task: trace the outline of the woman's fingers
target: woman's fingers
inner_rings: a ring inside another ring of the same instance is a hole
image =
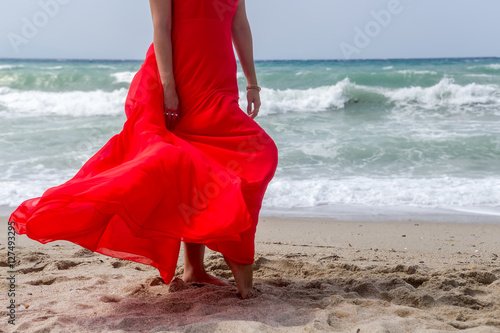
[[[163,96],[164,94],[164,108],[165,122],[168,130],[172,130],[180,119],[180,110],[179,99],[177,93],[174,88],[170,87],[164,87]]]
[[[256,117],[258,115],[259,111],[259,109],[255,108],[252,113],[252,119]]]
[[[251,111],[249,112],[248,113],[253,120],[256,116],[257,116],[259,112],[259,108],[257,107],[255,103],[253,104],[253,108],[254,109],[250,108]]]
[[[179,122],[180,118],[180,111],[178,106],[176,109],[172,109],[165,106],[164,114],[165,116],[165,121],[167,129],[172,130],[174,129],[175,125]]]
[[[247,99],[247,114],[250,115],[252,114],[252,108],[253,104],[252,106],[253,102],[248,98]]]
[[[259,92],[253,89],[250,89],[247,94],[247,103],[248,101],[247,108],[247,112],[253,120],[257,115],[258,115],[261,104]]]

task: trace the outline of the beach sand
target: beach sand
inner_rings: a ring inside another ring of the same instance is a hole
[[[343,222],[321,219],[286,219],[263,217],[260,222],[256,240],[255,282],[256,298],[240,300],[234,287],[188,284],[177,278],[169,285],[162,283],[157,270],[149,266],[116,259],[93,253],[71,243],[59,241],[43,245],[22,235],[16,238],[16,326],[7,325],[8,290],[6,237],[7,219],[3,217],[0,242],[2,274],[1,314],[0,331],[7,332],[349,332],[357,333],[398,332],[500,332],[500,225],[487,224],[427,223],[409,220],[405,222]],[[206,260],[207,270],[213,274],[230,279],[231,275],[220,254],[207,251]],[[182,256],[176,273],[182,275]]]

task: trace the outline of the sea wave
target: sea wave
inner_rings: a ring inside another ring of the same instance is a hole
[[[454,80],[450,78],[444,78],[438,83],[430,87],[411,87],[392,90],[384,93],[388,98],[398,106],[405,107],[418,105],[418,108],[431,109],[446,107],[489,105],[500,106],[500,90],[498,86],[493,84],[485,85],[473,83],[465,85],[456,84]]]
[[[495,70],[500,70],[500,64],[487,64],[489,65],[484,65],[472,66],[468,67],[468,69],[485,68],[487,68]]]
[[[464,76],[467,77],[472,77],[489,78],[493,78],[496,76],[489,74],[468,74]]]
[[[413,75],[411,74],[418,75],[424,75],[426,74],[435,75],[439,74],[435,71],[427,70],[399,70],[398,72],[399,74],[408,75]]]
[[[96,68],[105,69],[113,69],[117,68],[115,66],[105,65],[100,64],[96,66]]]
[[[478,65],[472,66],[467,67],[468,70],[478,71],[482,72],[499,74],[498,73],[498,72],[500,69],[500,64],[486,64],[482,65]]]
[[[123,88],[108,92],[99,90],[87,92],[81,91],[59,92],[29,91],[22,91],[5,87],[0,89],[0,117],[8,118],[25,117],[30,117],[44,115],[59,115],[79,117],[102,115],[117,115],[122,114],[127,93],[127,89]]]
[[[40,67],[41,69],[50,70],[57,70],[65,68],[62,66],[50,66],[48,67]]]
[[[353,177],[346,179],[310,179],[298,180],[283,178],[274,179],[269,185],[264,202],[265,207],[279,208],[312,207],[341,204],[375,206],[403,206],[437,208],[450,207],[483,206],[500,208],[500,178],[477,179],[448,177],[421,179],[401,178],[379,178]]]
[[[132,81],[136,73],[137,72],[133,72],[127,71],[125,72],[121,72],[110,74],[115,80],[115,83],[126,83],[130,84]]]
[[[465,109],[469,112],[482,112],[481,107],[487,107],[496,114],[500,114],[500,86],[493,84],[482,84],[472,83],[463,85],[455,83],[453,79],[445,77],[436,84],[428,87],[416,86],[401,88],[391,88],[361,85],[357,84],[346,78],[331,85],[305,89],[273,89],[264,87],[261,93],[263,104],[261,108],[261,116],[294,112],[317,112],[343,109],[350,104],[357,104],[362,103],[381,106],[385,109],[410,109],[414,111],[425,110],[444,110],[450,113],[461,112]],[[122,88],[111,91],[96,90],[90,91],[49,92],[33,90],[29,91],[0,87],[0,104],[3,116],[10,115],[27,115],[54,114],[80,116],[99,115],[113,115],[122,112],[128,88]],[[131,72],[120,72],[111,74],[118,82],[129,82],[135,73]],[[246,110],[246,93],[241,90],[239,103],[242,109]]]
[[[128,86],[136,72],[127,68],[112,70],[110,66],[103,68],[98,68],[98,66],[88,66],[80,68],[70,64],[55,65],[47,64],[45,66],[27,67],[20,70],[5,70],[1,71],[0,80],[0,86],[27,91],[44,91],[57,92],[102,90],[109,91],[114,89],[118,83],[122,88]],[[4,69],[9,68],[17,68],[13,65],[5,65]],[[16,66],[23,67],[23,65],[17,65]],[[0,70],[2,69],[2,65],[0,65]]]
[[[277,114],[281,114],[289,112],[314,112],[323,111],[331,109],[342,109],[349,100],[346,94],[349,88],[355,88],[355,85],[347,78],[333,85],[306,89],[287,89],[285,90],[262,88],[262,100],[265,102],[261,109],[261,115]],[[240,105],[242,109],[246,109],[246,94],[240,91]]]
[[[365,103],[384,104],[388,107],[404,108],[409,107],[420,109],[439,109],[445,107],[454,107],[477,106],[491,106],[496,107],[500,106],[500,87],[493,84],[479,84],[473,83],[465,85],[456,84],[452,78],[443,78],[435,85],[428,87],[417,86],[404,88],[392,88],[375,87],[355,84],[347,78],[333,85],[303,90],[289,89],[285,90],[263,89],[262,96],[263,103],[261,115],[280,114],[291,112],[313,112],[342,109],[349,103]],[[246,108],[246,100],[244,92],[239,95],[242,108]]]
[[[466,207],[480,207],[493,209],[497,212],[500,208],[500,178],[473,179],[469,178],[447,177],[422,179],[400,178],[380,178],[354,177],[346,179],[305,179],[299,180],[282,177],[275,177],[269,185],[263,203],[264,208],[279,208],[283,209],[302,208],[309,208],[340,205],[352,205],[368,207],[401,207],[440,208],[460,210]],[[64,170],[50,175],[46,174],[42,178],[38,175],[29,181],[0,180],[0,205],[15,207],[28,198],[40,196],[48,188],[59,184],[70,178],[71,172]]]
[[[8,65],[0,65],[0,70],[7,70],[11,69],[20,68],[24,67],[24,65],[12,65],[6,64]]]

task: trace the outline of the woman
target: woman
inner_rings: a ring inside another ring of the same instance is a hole
[[[68,240],[96,252],[157,267],[164,281],[168,284],[174,276],[181,241],[185,243],[184,281],[228,285],[226,281],[207,274],[203,264],[205,246],[222,253],[233,273],[238,290],[244,299],[252,295],[252,264],[254,260],[254,238],[261,204],[267,185],[273,176],[277,165],[277,151],[273,141],[252,119],[258,114],[260,105],[259,91],[253,61],[252,40],[243,0],[150,0],[154,29],[154,41],[147,53],[145,62],[132,81],[125,105],[127,119],[123,129],[92,157],[70,181],[46,191],[41,198],[27,200],[13,213],[10,220],[15,222],[16,232],[45,243],[56,240]],[[247,80],[248,117],[239,107],[233,42]]]

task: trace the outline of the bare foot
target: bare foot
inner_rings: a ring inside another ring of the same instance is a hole
[[[233,274],[235,281],[237,287],[242,298],[246,299],[250,298],[254,296],[253,289],[253,269],[252,264],[244,264],[238,263],[224,256],[225,261],[230,268]]]
[[[197,273],[184,271],[183,277],[183,281],[187,283],[205,283],[212,284],[220,286],[231,286],[230,282],[224,279],[216,277],[207,273],[206,272],[206,271],[199,272]]]
[[[231,285],[228,281],[214,276],[207,273],[205,270],[203,262],[205,250],[205,244],[189,243],[185,243],[184,246],[185,261],[184,268],[183,281],[187,283],[207,283],[222,286],[227,286]]]

